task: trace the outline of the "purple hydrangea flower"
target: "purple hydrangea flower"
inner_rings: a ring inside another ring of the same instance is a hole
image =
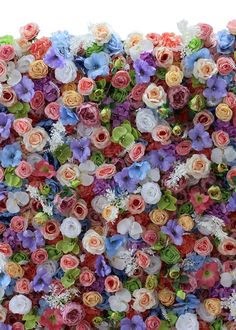
[[[213,76],[207,80],[207,88],[203,91],[203,95],[210,101],[220,101],[223,97],[227,95],[227,91],[226,89],[227,85],[226,81],[222,78],[215,76]]]
[[[79,140],[74,140],[70,143],[70,147],[71,147],[73,153],[73,157],[77,160],[78,160],[82,163],[86,161],[89,157],[91,155],[91,151],[89,147],[90,143],[88,138],[84,137]]]
[[[12,123],[14,119],[14,116],[12,114],[8,114],[1,112],[0,115],[0,136],[3,140],[7,139],[10,135],[10,130]]]
[[[22,246],[26,249],[30,249],[31,252],[35,251],[38,247],[44,246],[45,242],[42,234],[40,230],[36,229],[38,230],[33,231],[29,230],[26,230],[17,234],[18,239],[22,242]]]
[[[42,267],[38,268],[37,272],[31,284],[35,292],[42,292],[40,291],[48,292],[49,290],[49,285],[51,284],[52,278],[48,272],[46,268],[45,268]]]
[[[120,329],[123,330],[145,330],[146,328],[146,326],[141,316],[139,315],[135,315],[131,318],[133,319],[126,318],[122,319],[120,325]]]
[[[117,173],[114,177],[115,182],[117,183],[121,190],[126,190],[131,193],[135,190],[136,190],[137,186],[137,181],[129,176],[129,172],[128,168],[126,168],[122,169],[122,171]]]
[[[157,167],[161,170],[164,171],[168,171],[171,167],[173,163],[174,163],[176,159],[175,156],[168,151],[163,149],[159,149],[161,150],[154,150],[150,151],[147,157],[147,159],[153,168]]]
[[[140,54],[140,59],[145,61],[146,62],[151,66],[155,68],[156,68],[157,65],[156,64],[155,57],[149,52],[144,52]]]
[[[136,82],[139,84],[143,83],[147,83],[150,81],[150,77],[154,75],[156,71],[156,69],[145,61],[141,59],[136,59],[134,63],[135,75]]]
[[[60,94],[60,90],[58,86],[54,83],[52,81],[48,81],[50,82],[45,83],[42,90],[46,101],[51,102],[55,101],[59,98]]]
[[[130,102],[127,101],[121,104],[117,104],[117,105],[112,111],[112,121],[113,127],[116,127],[120,125],[123,121],[127,119],[128,121],[130,118]]]
[[[236,210],[236,193],[234,192],[231,197],[230,197],[226,206],[227,211],[230,212],[235,212]]]
[[[169,220],[166,226],[162,226],[161,229],[161,231],[168,235],[173,241],[175,245],[181,245],[183,241],[183,240],[182,236],[184,232],[182,227],[181,226],[177,224],[176,220]]]
[[[192,141],[192,148],[195,150],[200,151],[206,148],[208,148],[212,147],[212,141],[208,132],[207,132],[202,124],[196,124],[193,129],[189,130],[188,134],[190,138]]]
[[[111,267],[107,264],[105,259],[104,256],[100,255],[99,255],[96,260],[95,267],[96,265],[96,274],[100,277],[104,277],[108,276],[111,272]]]
[[[14,89],[17,95],[18,99],[22,100],[24,102],[30,102],[34,95],[34,84],[32,80],[26,76],[23,76],[22,80],[16,85],[15,84]]]
[[[55,50],[53,47],[50,47],[46,53],[43,59],[44,61],[49,67],[54,69],[59,68],[63,68],[65,64],[65,58],[57,52]]]
[[[96,179],[95,177],[93,188],[93,192],[97,195],[101,195],[105,194],[106,191],[111,188],[111,184],[107,181],[109,180],[101,179]]]

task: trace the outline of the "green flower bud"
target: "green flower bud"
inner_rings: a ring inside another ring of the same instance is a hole
[[[180,253],[174,245],[170,245],[165,248],[161,250],[160,254],[161,260],[167,264],[171,264],[169,265],[176,264],[179,260],[180,262]]]
[[[153,275],[148,275],[146,279],[145,286],[146,289],[150,290],[154,290],[157,286],[158,285],[157,276]]]
[[[90,159],[95,163],[95,165],[99,166],[101,165],[105,162],[105,158],[103,154],[99,151],[95,152],[94,151]]]
[[[46,245],[48,246],[45,246],[45,248],[48,254],[48,258],[52,260],[59,260],[57,259],[61,258],[62,254],[61,252],[57,250],[55,246],[50,245]]]
[[[114,90],[111,94],[112,99],[117,102],[119,103],[123,103],[127,97],[128,93],[126,89],[114,89]]]
[[[103,100],[105,93],[103,89],[98,89],[94,90],[92,94],[89,95],[89,99],[92,101],[99,102]]]
[[[191,110],[195,112],[199,112],[203,110],[205,107],[206,106],[206,102],[203,96],[203,95],[198,94],[196,95],[189,101],[188,105]]]
[[[5,35],[5,36],[0,37],[0,46],[2,45],[13,44],[14,40],[13,36],[9,35]]]
[[[192,50],[192,52],[195,52],[202,48],[204,43],[203,40],[200,39],[196,37],[195,37],[189,42],[188,47],[188,48]]]
[[[20,265],[24,265],[28,263],[29,261],[29,259],[26,253],[22,252],[17,252],[13,254],[10,259],[14,262],[18,263]]]
[[[142,283],[141,283],[140,279],[136,278],[132,278],[128,279],[128,280],[124,282],[124,287],[132,293],[136,290],[141,288],[142,287]]]
[[[48,220],[49,219],[47,214],[43,212],[38,212],[38,214],[37,212],[35,216],[34,214],[33,220],[33,224],[37,225],[35,226],[40,226],[47,222]]]
[[[8,108],[8,110],[9,112],[14,114],[16,119],[21,118],[27,117],[28,115],[29,110],[30,112],[30,107],[28,103],[24,103],[18,102],[12,106]]]

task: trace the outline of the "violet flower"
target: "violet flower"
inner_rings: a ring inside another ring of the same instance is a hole
[[[236,193],[234,192],[231,197],[230,197],[226,206],[227,211],[230,212],[235,212],[236,210]]]
[[[130,120],[130,102],[127,101],[121,104],[117,104],[117,105],[112,111],[112,121],[113,127],[116,127],[120,125],[125,120]]]
[[[188,135],[192,141],[192,148],[195,150],[200,151],[206,148],[208,148],[212,147],[212,141],[208,132],[206,131],[205,130],[203,125],[201,124],[196,124],[193,129],[189,130]]]
[[[18,98],[24,102],[30,102],[34,95],[34,84],[32,80],[26,76],[23,76],[22,80],[16,85],[15,84],[14,89]]]
[[[57,52],[55,50],[53,47],[50,47],[45,55],[43,59],[44,61],[49,67],[54,69],[59,68],[63,68],[65,64],[65,58]]]
[[[115,174],[114,179],[115,181],[118,185],[120,189],[125,190],[126,190],[131,193],[135,191],[137,187],[137,181],[129,176],[129,172],[128,168],[123,168],[122,171]]]
[[[21,241],[22,245],[25,249],[29,249],[32,253],[33,252],[39,247],[44,246],[45,242],[42,234],[40,230],[36,229],[38,230],[33,231],[29,230],[26,230],[17,234],[18,239]]]
[[[141,316],[139,315],[134,315],[132,318],[132,319],[127,318],[127,317],[121,320],[120,327],[121,330],[145,330],[146,328],[146,326]]]
[[[152,66],[151,66],[145,61],[141,59],[136,59],[134,63],[135,75],[136,82],[139,84],[143,83],[147,83],[150,81],[150,77],[154,75],[156,71],[156,69]]]
[[[10,135],[10,129],[12,125],[13,119],[14,121],[14,116],[11,114],[6,114],[2,112],[0,114],[0,138],[4,139],[2,140],[8,139],[8,138]]]
[[[111,272],[111,268],[106,262],[105,258],[101,255],[99,255],[96,260],[95,267],[96,265],[96,274],[100,277],[104,277],[108,276]]]
[[[182,236],[184,232],[183,228],[179,225],[178,225],[176,220],[169,220],[166,226],[162,226],[161,229],[161,231],[168,235],[176,245],[181,245],[183,241],[183,240]]]
[[[48,272],[46,268],[45,268],[42,267],[38,268],[37,272],[31,284],[35,292],[42,292],[40,291],[48,292],[49,290],[49,285],[51,284],[52,278]]]
[[[227,95],[227,89],[226,91],[227,84],[225,80],[215,75],[207,80],[207,88],[203,91],[203,95],[210,101],[220,101],[223,97]]]
[[[175,161],[176,159],[171,152],[163,149],[159,149],[161,150],[154,150],[150,151],[147,157],[148,162],[150,163],[152,167],[156,168],[157,166],[160,170],[164,171],[168,171],[171,167]]]
[[[89,157],[91,154],[90,148],[89,147],[90,143],[88,138],[84,137],[79,140],[73,140],[70,144],[73,154],[73,158],[80,161],[82,163],[86,161]]]

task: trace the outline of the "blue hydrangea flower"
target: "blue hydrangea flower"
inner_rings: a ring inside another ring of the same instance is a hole
[[[95,79],[99,76],[105,76],[109,74],[109,55],[104,52],[100,52],[98,53],[94,53],[89,57],[85,59],[84,64],[85,67],[88,71],[88,77]]]
[[[78,119],[77,115],[71,110],[65,107],[61,107],[60,112],[60,119],[63,125],[73,125],[77,124],[79,120]]]
[[[9,167],[13,167],[17,166],[20,162],[22,158],[22,152],[19,143],[15,143],[8,145],[6,145],[0,152],[0,161],[2,165],[2,167],[6,168]]]
[[[228,32],[228,30],[224,29],[226,30],[219,31],[217,34],[217,51],[222,54],[229,54],[234,51],[235,36],[234,36]]]
[[[124,49],[123,48],[122,40],[120,38],[117,34],[113,34],[111,38],[107,44],[105,44],[105,46],[104,51],[110,54],[110,55],[114,55],[123,53]]]
[[[106,238],[105,242],[106,250],[106,254],[111,258],[116,255],[116,254],[120,247],[124,244],[125,240],[125,237],[122,235],[117,234],[111,237],[107,238]]]
[[[135,162],[130,166],[128,170],[129,176],[133,179],[140,181],[145,179],[148,172],[151,168],[150,164],[146,161],[145,161],[138,163],[139,162]]]
[[[65,59],[72,59],[73,56],[72,55],[70,51],[70,46],[72,35],[71,35],[66,31],[59,31],[54,33],[53,33],[51,38],[52,45],[54,49],[57,53],[58,55],[62,55]]]

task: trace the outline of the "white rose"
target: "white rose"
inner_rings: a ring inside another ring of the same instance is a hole
[[[196,311],[197,313],[203,321],[210,323],[214,321],[215,320],[215,316],[209,314],[206,310],[203,303],[202,303],[197,307]]]
[[[86,126],[81,122],[77,124],[77,136],[80,137],[90,137],[92,134],[94,130],[94,127],[90,127]]]
[[[221,279],[220,278],[220,283],[223,287],[227,287],[227,288],[231,287],[231,286],[233,283],[233,279],[232,275],[228,272],[225,272],[220,275]]]
[[[130,50],[133,46],[145,38],[143,36],[142,34],[138,32],[134,32],[129,34],[124,42],[124,47],[125,51],[127,54],[128,55],[130,54]]]
[[[46,144],[48,139],[48,135],[45,129],[41,127],[34,127],[28,132],[24,134],[23,138],[23,142],[27,151],[32,152],[37,152],[42,151]]]
[[[141,108],[143,109],[139,109],[136,116],[136,125],[138,130],[142,133],[149,133],[153,130],[157,123],[157,121],[154,115],[152,110],[147,108]]]
[[[154,182],[148,182],[144,184],[141,189],[141,194],[145,202],[149,204],[154,204],[158,203],[161,197],[161,192],[160,188],[158,184]]]
[[[199,180],[208,176],[210,172],[210,167],[211,163],[208,159],[204,154],[195,154],[190,158],[188,158],[186,162],[186,166],[187,174],[191,175],[194,178]]]
[[[68,60],[67,60],[65,64],[62,68],[56,68],[55,71],[55,78],[59,81],[65,84],[68,83],[69,83],[75,80],[77,75],[77,69],[75,65],[72,61]]]
[[[133,297],[134,295],[135,300],[132,306],[134,310],[138,311],[139,312],[144,312],[149,309],[150,309],[156,305],[157,301],[154,291],[143,288],[139,289],[138,289],[133,292]]]
[[[105,243],[104,238],[95,231],[96,230],[90,229],[85,234],[82,240],[82,244],[84,249],[90,253],[96,255],[101,255],[105,250]]]
[[[194,64],[193,74],[199,81],[203,83],[218,72],[217,66],[215,62],[211,59],[205,59],[199,58]]]
[[[175,325],[176,329],[177,330],[185,330],[189,329],[194,330],[199,330],[199,323],[195,314],[190,313],[187,313],[180,315]]]
[[[154,274],[159,273],[160,270],[162,265],[162,262],[159,256],[150,256],[150,265],[146,268],[143,270],[148,274]]]
[[[5,268],[5,266],[7,262],[6,256],[2,253],[0,251],[0,272],[3,272]]]
[[[127,311],[129,307],[128,303],[131,301],[131,296],[130,292],[126,289],[123,289],[115,293],[115,295],[109,297],[108,301],[110,305],[110,307],[112,311],[123,312]]]
[[[112,36],[112,30],[110,26],[108,24],[104,23],[98,23],[100,24],[95,24],[90,26],[90,30],[97,43],[100,45],[103,45],[104,43],[108,43]]]
[[[160,179],[160,172],[159,168],[152,168],[154,169],[150,169],[147,174],[150,179],[155,182],[158,182]]]
[[[147,88],[144,93],[142,99],[145,104],[150,108],[152,109],[156,109],[165,103],[166,103],[166,94],[162,86],[157,86],[156,84],[152,83],[147,87]]]
[[[129,53],[133,61],[134,61],[139,58],[141,53],[146,52],[152,52],[154,47],[152,41],[148,39],[145,39],[141,40],[135,45],[129,49]]]
[[[119,270],[124,270],[126,267],[127,266],[126,263],[124,256],[127,256],[127,258],[129,257],[129,253],[126,248],[122,247],[116,252],[116,255],[111,258],[108,257],[110,264],[113,268],[115,268]]]
[[[65,163],[57,170],[57,172],[56,176],[61,185],[71,186],[71,182],[79,178],[80,173],[78,165],[75,164]]]
[[[29,313],[32,307],[32,301],[27,297],[21,294],[20,294],[12,297],[9,303],[9,309],[12,313],[16,314],[20,314],[23,315]]]
[[[81,225],[79,221],[74,217],[69,217],[64,219],[60,227],[60,230],[64,237],[65,236],[71,238],[75,238],[79,236],[81,232]]]
[[[35,57],[32,55],[24,55],[26,56],[22,56],[18,61],[16,65],[17,70],[22,73],[27,73],[29,70],[30,64],[35,61]]]
[[[96,212],[100,214],[102,213],[104,208],[109,205],[109,203],[106,197],[97,195],[98,196],[95,196],[91,202],[91,205],[92,207]]]

